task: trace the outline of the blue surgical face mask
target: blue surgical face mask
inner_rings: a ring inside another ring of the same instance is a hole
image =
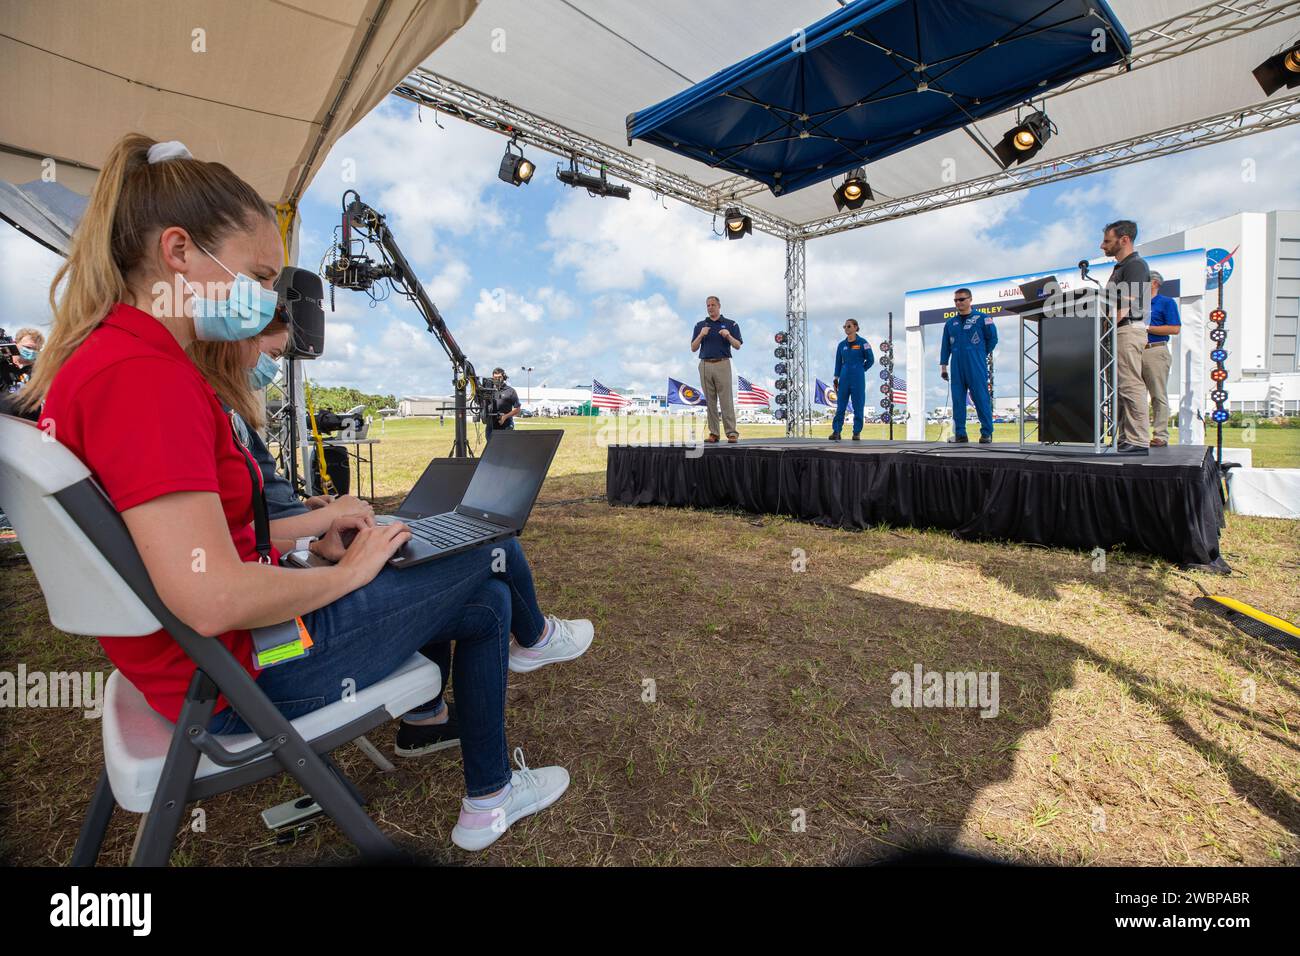
[[[233,278],[228,295],[225,299],[205,298],[182,276],[186,286],[193,295],[193,319],[196,337],[199,341],[234,341],[250,338],[260,333],[274,317],[278,300],[277,293],[264,287],[254,279],[242,274],[236,274],[208,251],[197,246]]]
[[[29,362],[33,362],[37,359],[40,349],[34,349],[24,346],[19,346],[18,351],[21,358]]]
[[[253,368],[248,370],[249,383],[254,390],[260,390],[271,384],[275,379],[279,370],[279,365],[275,360],[265,353],[260,353],[257,365]]]

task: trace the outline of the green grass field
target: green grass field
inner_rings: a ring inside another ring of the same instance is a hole
[[[1203,590],[1234,597],[1292,621],[1300,620],[1300,530],[1294,522],[1228,516],[1220,547],[1236,573],[1226,578],[1185,571],[1147,555],[1113,550],[1100,568],[1090,554],[1007,542],[969,542],[935,530],[879,527],[856,533],[741,512],[612,507],[605,502],[602,420],[526,421],[522,427],[564,427],[567,435],[522,540],[546,612],[594,621],[596,642],[582,659],[510,678],[507,707],[509,745],[523,747],[530,765],[563,764],[573,784],[556,806],[519,823],[482,855],[463,854],[448,844],[463,787],[459,751],[449,750],[380,772],[353,747],[340,748],[335,759],[368,798],[368,812],[395,841],[435,860],[484,865],[821,865],[867,860],[934,843],[1021,863],[1092,865],[1300,865],[1300,660],[1191,606]],[[15,864],[66,865],[101,762],[100,724],[67,710],[23,709],[0,711],[0,857]],[[299,794],[283,779],[203,802],[208,828],[180,833],[173,865],[281,866],[347,861],[353,852],[331,823],[321,821],[289,845],[277,845],[257,813]],[[96,642],[51,627],[36,581],[21,558],[0,563],[0,670],[108,670]],[[376,425],[378,508],[393,507],[432,456],[446,456],[453,429],[426,419]],[[982,719],[973,709],[895,707],[894,680],[919,664],[928,670],[999,674],[998,716]],[[1297,463],[1296,433],[1257,430],[1257,465]],[[118,810],[109,831],[102,862],[127,862],[138,819]],[[392,752],[392,727],[370,735],[377,747]],[[748,426],[746,437],[781,431]]]

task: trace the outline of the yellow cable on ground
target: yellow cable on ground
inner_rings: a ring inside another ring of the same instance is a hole
[[[334,495],[335,491],[334,485],[328,471],[322,437],[317,426],[309,383],[304,379],[303,385],[306,404],[313,437],[317,450],[319,469],[322,487],[320,491],[325,494]]]
[[[1251,606],[1228,597],[1217,595],[1211,595],[1212,599],[1237,612],[1257,620],[1289,635],[1300,638],[1300,628],[1285,620],[1261,611]]]

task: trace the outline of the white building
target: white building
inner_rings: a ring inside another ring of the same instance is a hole
[[[1138,244],[1138,251],[1145,257],[1203,247],[1211,263],[1231,256],[1231,266],[1224,268],[1223,299],[1226,314],[1229,410],[1265,413],[1263,407],[1271,401],[1285,410],[1281,414],[1298,414],[1293,401],[1296,386],[1291,377],[1300,372],[1297,343],[1300,338],[1300,211],[1282,210],[1264,213],[1246,212]],[[1205,312],[1216,306],[1218,291],[1214,272],[1206,277]],[[1176,374],[1171,376],[1171,391],[1175,385]]]

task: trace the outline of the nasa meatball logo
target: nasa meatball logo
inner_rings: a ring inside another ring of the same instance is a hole
[[[689,386],[682,386],[679,390],[679,396],[685,403],[696,403],[699,399],[699,394],[696,390]]]
[[[825,396],[829,404],[833,404],[837,402],[837,389],[832,387],[825,390]]]
[[[1208,286],[1213,287],[1218,285],[1220,275],[1225,286],[1233,271],[1236,248],[1231,252],[1222,248],[1207,249],[1206,281]]]

